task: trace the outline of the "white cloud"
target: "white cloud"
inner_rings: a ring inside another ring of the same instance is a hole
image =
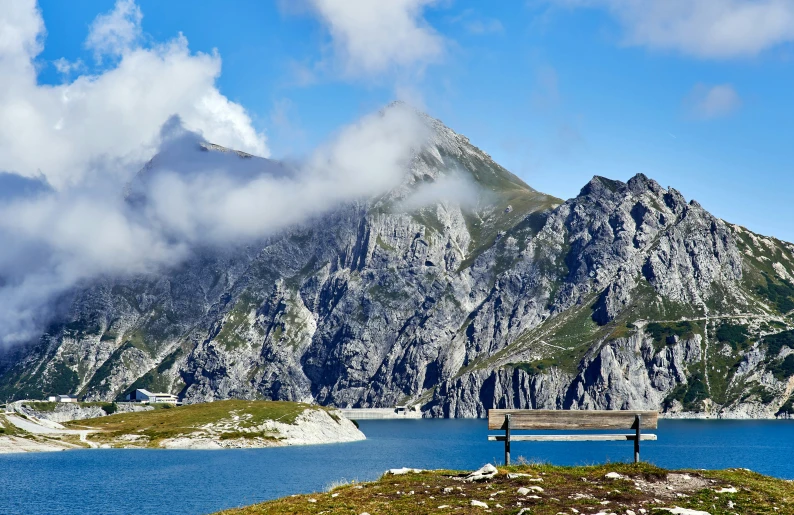
[[[331,35],[336,58],[343,74],[351,77],[370,76],[401,70],[417,70],[440,59],[444,51],[445,41],[426,21],[422,15],[425,7],[434,4],[438,0],[386,0],[382,1],[360,0],[308,0],[315,13],[327,27]]]
[[[84,63],[79,59],[73,62],[62,57],[53,61],[53,65],[60,74],[68,78],[71,74],[83,71],[85,67]]]
[[[409,196],[398,205],[398,209],[409,212],[441,202],[468,207],[476,206],[488,192],[480,187],[472,180],[470,175],[462,173],[445,175],[432,182],[422,184]]]
[[[0,213],[0,345],[31,340],[48,321],[56,298],[100,278],[161,271],[182,261],[199,247],[215,246],[224,248],[252,241],[324,213],[344,202],[372,197],[400,184],[416,151],[424,144],[428,129],[413,110],[399,104],[370,115],[342,130],[305,160],[286,167],[275,162],[224,152],[202,151],[198,145],[205,140],[260,155],[268,153],[264,137],[254,129],[243,107],[226,99],[214,86],[221,67],[218,55],[192,54],[183,36],[144,48],[139,38],[117,37],[103,25],[94,24],[92,32],[105,34],[102,52],[116,52],[112,68],[56,86],[38,85],[33,59],[41,52],[44,27],[34,2],[14,2],[0,14],[0,173]],[[137,34],[137,7],[123,0],[103,21],[127,34]],[[151,165],[137,173],[152,155]]]
[[[194,160],[196,138],[189,134],[166,144],[161,153],[168,163],[159,164],[159,171],[144,187],[147,200],[147,214],[152,226],[161,228],[185,242],[224,245],[267,235],[324,212],[344,202],[374,196],[395,187],[403,180],[413,154],[425,140],[427,128],[410,108],[398,105],[377,113],[371,114],[343,129],[330,141],[316,150],[304,161],[287,168],[273,162],[257,163],[236,158],[207,162],[209,156],[200,155],[201,163],[187,164]]]
[[[702,84],[697,84],[687,98],[686,102],[689,106],[690,111],[693,116],[699,119],[710,119],[722,117],[729,115],[736,111],[741,105],[741,101],[740,97],[733,87],[729,84],[710,86]]]
[[[794,41],[794,2],[789,0],[548,0],[554,4],[572,7],[592,7],[608,9],[618,20],[625,30],[625,43],[629,45],[646,46],[654,49],[671,50],[703,58],[727,58],[752,56],[781,44]]]
[[[167,121],[159,137],[158,152],[148,166],[129,183],[120,177],[103,175],[106,166],[116,166],[114,160],[95,164],[101,173],[88,174],[56,191],[37,180],[0,175],[0,188],[5,184],[18,194],[0,198],[0,283],[0,345],[32,339],[48,320],[54,299],[76,286],[104,276],[117,277],[158,271],[183,261],[196,247],[228,247],[250,242],[322,214],[344,202],[371,197],[400,185],[413,156],[426,140],[427,128],[413,110],[398,105],[366,117],[344,129],[304,161],[288,167],[269,160],[240,156],[232,152],[201,150],[202,136],[183,129],[177,117]]]
[[[113,67],[93,75],[84,74],[59,86],[38,85],[34,59],[41,52],[45,33],[42,19],[34,1],[11,2],[0,11],[0,95],[0,169],[32,178],[41,174],[57,189],[80,180],[100,161],[118,163],[115,173],[124,173],[124,165],[146,159],[155,151],[159,129],[171,115],[178,114],[189,129],[200,132],[209,141],[261,155],[269,155],[265,137],[255,129],[243,107],[230,101],[218,91],[215,82],[221,71],[220,56],[189,52],[187,39],[181,35],[167,42],[143,48],[135,34],[139,33],[140,11],[130,1],[119,1],[111,13],[100,17],[93,25],[89,41],[93,48],[117,53],[118,60]],[[106,168],[105,173],[115,172]]]
[[[109,13],[97,16],[91,25],[89,33],[85,43],[86,47],[94,51],[96,59],[101,61],[103,55],[119,56],[133,48],[142,36],[141,22],[143,15],[139,7],[131,0],[117,0],[114,9]]]

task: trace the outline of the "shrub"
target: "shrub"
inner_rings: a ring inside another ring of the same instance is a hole
[[[716,334],[717,338],[720,342],[727,343],[735,350],[739,348],[746,348],[749,342],[746,326],[723,323],[717,330]]]
[[[776,306],[779,312],[786,313],[794,309],[794,301],[791,300],[794,295],[794,285],[787,281],[783,280],[779,282],[774,281],[767,273],[762,272],[765,279],[766,285],[761,285],[757,286],[756,291],[760,294],[771,300]]]
[[[794,354],[789,354],[785,359],[780,362],[774,362],[767,368],[778,380],[782,381],[794,375]]]
[[[100,408],[107,414],[105,415],[110,415],[114,414],[117,410],[117,406],[115,402],[112,403],[104,404]]]
[[[699,371],[689,376],[687,384],[678,384],[666,398],[664,402],[665,408],[669,408],[672,404],[672,400],[677,400],[682,403],[684,410],[692,412],[697,411],[700,407],[700,403],[708,397],[708,391],[702,375]]]
[[[776,416],[780,416],[784,414],[789,415],[794,415],[794,395],[788,399],[788,401],[782,405],[776,414]]]
[[[794,331],[784,331],[782,332],[764,337],[764,341],[767,345],[770,357],[773,357],[779,354],[783,346],[785,346],[794,349]]]

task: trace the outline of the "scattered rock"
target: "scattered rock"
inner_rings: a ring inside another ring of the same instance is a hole
[[[616,472],[610,472],[605,475],[606,478],[611,479],[625,479],[625,476],[622,475]]]
[[[402,475],[410,473],[420,473],[426,471],[423,469],[407,468],[403,467],[403,468],[390,469],[385,473],[391,475]]]
[[[712,515],[708,512],[695,510],[677,507],[672,508],[655,508],[661,511],[666,511],[675,515]]]
[[[476,500],[471,500],[471,506],[484,508],[487,509],[488,509],[488,505],[486,503]]]
[[[476,481],[480,481],[493,478],[498,472],[496,468],[492,464],[487,464],[475,471],[474,471],[465,477],[464,480],[468,482]]]
[[[737,493],[738,491],[736,488],[731,486],[731,487],[722,488],[718,490],[715,490],[715,493],[721,494],[726,493]]]
[[[526,487],[522,487],[517,490],[518,495],[524,496],[528,495],[531,491],[527,488]]]

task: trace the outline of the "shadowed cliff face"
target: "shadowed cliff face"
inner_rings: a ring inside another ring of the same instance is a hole
[[[431,416],[483,416],[490,407],[579,408],[659,408],[672,413],[689,412],[754,417],[790,412],[794,384],[794,335],[789,311],[794,310],[794,257],[791,244],[757,235],[713,217],[699,205],[639,174],[627,183],[596,177],[567,203],[532,189],[438,121],[424,116],[432,137],[417,151],[401,185],[380,196],[347,203],[323,216],[246,246],[199,249],[186,263],[161,275],[99,281],[64,298],[69,312],[36,342],[14,356],[0,379],[0,396],[37,397],[47,393],[79,392],[91,399],[112,399],[138,387],[171,391],[193,401],[238,397],[309,401],[338,406],[386,406],[417,402]]]

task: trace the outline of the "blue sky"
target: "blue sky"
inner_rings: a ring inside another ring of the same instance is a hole
[[[704,0],[697,8],[679,0],[647,1],[641,13],[627,0],[584,0],[479,2],[471,0],[394,0],[408,11],[408,18],[438,49],[424,53],[421,48],[406,56],[386,45],[397,57],[383,65],[362,65],[355,51],[344,45],[355,38],[355,25],[339,20],[330,0],[295,2],[138,0],[144,48],[185,35],[191,52],[218,53],[223,67],[215,85],[222,95],[244,107],[256,131],[264,134],[272,158],[289,157],[307,152],[343,126],[397,97],[408,99],[462,134],[536,189],[565,198],[573,196],[594,174],[625,180],[639,171],[697,200],[718,217],[794,242],[794,203],[788,201],[794,191],[792,128],[794,72],[792,66],[793,10],[779,1]],[[71,2],[40,0],[39,5],[47,33],[43,51],[36,57],[39,84],[58,84],[67,79],[52,64],[59,58],[84,64],[75,74],[99,74],[118,64],[110,57],[99,63],[84,41],[96,16],[114,10],[114,1]]]

